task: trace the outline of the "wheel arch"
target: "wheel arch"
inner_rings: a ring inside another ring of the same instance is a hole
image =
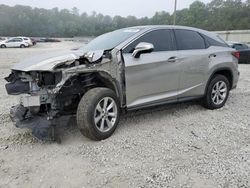
[[[107,88],[112,90],[115,94],[120,103],[121,106],[123,101],[124,100],[122,92],[119,86],[120,86],[118,82],[107,73],[103,71],[101,72],[90,72],[80,73],[69,78],[68,78],[58,92],[57,96],[56,97],[57,101],[61,101],[58,103],[64,104],[65,101],[71,100],[75,97],[77,98],[76,99],[75,103],[79,103],[83,95],[90,90],[99,87]]]
[[[126,94],[124,92],[122,85],[124,83],[121,83],[116,79],[111,76],[111,75],[106,72],[102,71],[104,72],[97,72],[97,78],[99,78],[99,82],[97,83],[102,83],[100,86],[99,84],[95,87],[105,87],[110,89],[114,91],[120,103],[120,107],[123,108],[125,103],[126,103]]]
[[[231,68],[221,68],[214,70],[208,80],[207,85],[206,83],[206,88],[205,92],[207,92],[208,86],[211,81],[215,75],[221,75],[225,76],[228,80],[230,84],[230,90],[232,89],[233,85],[233,74],[232,70],[229,69]]]
[[[122,97],[121,92],[119,88],[119,83],[115,80],[117,79],[111,78],[113,77],[109,74],[105,72],[98,72],[96,73],[97,75],[98,80],[99,78],[99,83],[101,83],[101,86],[104,87],[108,88],[114,91],[117,97],[119,98],[121,95]],[[99,84],[98,87],[100,87]]]

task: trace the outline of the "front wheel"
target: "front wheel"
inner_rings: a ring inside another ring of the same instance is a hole
[[[205,107],[212,110],[222,108],[225,104],[228,98],[230,89],[230,84],[228,80],[225,76],[221,75],[215,75],[210,82],[208,86],[207,91],[203,100],[204,107]]]
[[[107,88],[95,88],[88,91],[82,98],[78,106],[77,113],[77,124],[82,134],[93,140],[103,140],[111,136],[114,132],[118,124],[120,115],[120,111],[119,102],[114,92]]]
[[[23,48],[27,47],[23,44],[19,46],[21,47],[19,48]]]
[[[6,45],[2,44],[1,47],[2,48],[6,48]]]

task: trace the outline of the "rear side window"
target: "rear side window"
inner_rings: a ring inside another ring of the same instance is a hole
[[[223,40],[218,37],[217,36],[218,40],[215,40],[205,35],[202,36],[205,38],[205,39],[209,47],[210,46],[215,46],[228,47],[228,46]]]
[[[175,29],[176,39],[178,50],[184,50],[201,49],[205,49],[206,47],[205,41],[203,37],[197,32],[189,30],[178,30],[180,29],[176,30]]]
[[[149,32],[142,36],[138,39],[133,42],[122,51],[125,53],[132,53],[137,45],[141,42],[145,42],[150,43],[154,45],[154,52],[166,51],[170,51],[175,50],[173,44],[172,30],[162,29],[158,30],[157,30]]]
[[[7,42],[22,42],[22,39],[18,38],[14,38],[12,39],[11,39]]]

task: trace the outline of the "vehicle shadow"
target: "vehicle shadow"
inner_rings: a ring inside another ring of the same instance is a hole
[[[159,120],[162,116],[167,117],[175,116],[179,117],[183,115],[183,113],[188,112],[192,107],[192,114],[195,114],[206,109],[202,107],[199,103],[199,101],[192,101],[190,102],[186,102],[170,104],[157,106],[143,109],[139,110],[124,112],[122,113],[120,118],[120,122],[118,125],[116,133],[121,133],[127,130],[129,128],[127,127],[132,127],[136,124],[138,126],[143,126],[143,123],[139,123],[141,122],[145,122],[145,118],[150,118],[150,121],[159,121]],[[79,132],[76,121],[76,116],[72,117],[67,127],[61,130],[60,131],[60,137],[62,138],[62,142],[64,142],[70,139],[73,139],[79,136],[75,136],[77,135],[81,135]]]

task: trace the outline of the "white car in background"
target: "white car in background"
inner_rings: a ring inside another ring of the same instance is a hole
[[[12,48],[17,47],[22,48],[29,47],[30,45],[29,41],[24,39],[25,38],[19,37],[14,37],[16,38],[12,38],[2,41],[0,41],[0,47],[2,48],[6,48],[6,47],[10,48],[14,47]]]
[[[5,37],[0,37],[0,41],[3,41],[9,39]]]
[[[31,38],[28,37],[18,36],[18,38],[22,38],[23,40],[29,44],[29,46],[33,46],[33,42],[32,42]]]

